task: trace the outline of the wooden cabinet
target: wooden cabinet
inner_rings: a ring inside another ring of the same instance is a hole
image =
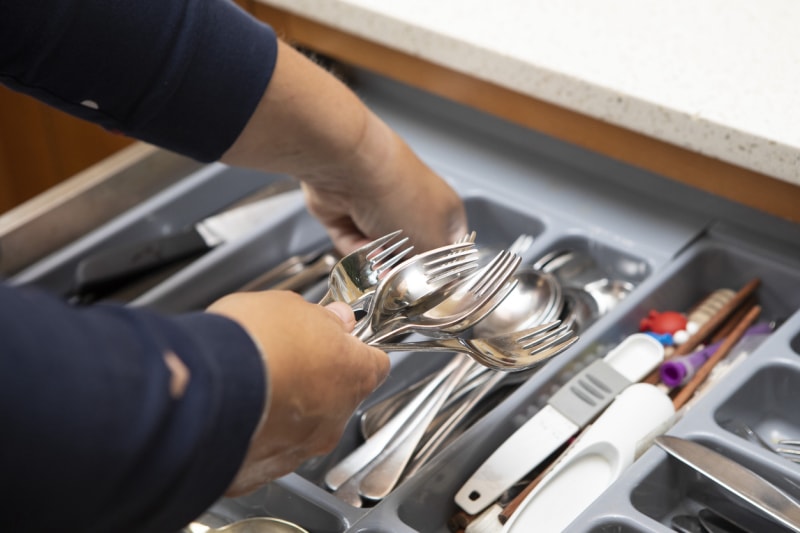
[[[5,211],[47,189],[131,143],[130,139],[110,133],[100,127],[75,118],[47,106],[27,96],[0,85],[0,213]]]

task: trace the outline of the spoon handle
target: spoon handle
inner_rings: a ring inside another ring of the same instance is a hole
[[[359,493],[364,497],[370,500],[379,500],[385,497],[397,484],[429,426],[451,393],[461,382],[466,374],[477,364],[469,358],[459,359],[456,366],[426,399],[425,403],[407,424],[402,433],[397,436],[391,446],[382,452],[368,467],[369,471],[359,484]]]
[[[474,351],[459,338],[442,338],[440,339],[430,339],[425,341],[413,342],[385,343],[370,340],[370,344],[386,352],[397,351],[436,352],[451,352],[455,351],[470,354]]]

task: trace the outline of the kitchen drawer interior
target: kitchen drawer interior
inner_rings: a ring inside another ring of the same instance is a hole
[[[261,516],[276,518],[300,525],[309,532],[320,533],[339,533],[347,530],[348,526],[362,515],[359,513],[353,514],[331,506],[326,502],[313,497],[306,497],[308,492],[296,487],[287,487],[283,482],[274,482],[250,494],[233,499],[222,499],[197,520],[204,524],[220,527],[243,518]]]
[[[410,480],[404,499],[396,501],[400,518],[414,530],[444,531],[447,519],[459,511],[453,500],[456,492],[481,461],[489,456],[513,431],[541,409],[553,393],[589,363],[603,356],[626,337],[639,331],[642,319],[652,310],[686,313],[720,288],[730,288],[734,294],[757,277],[759,281],[751,300],[764,307],[759,322],[784,318],[800,305],[799,295],[790,288],[800,286],[800,270],[794,267],[790,258],[777,261],[742,246],[723,245],[711,239],[700,239],[667,267],[644,278],[639,285],[597,329],[590,328],[580,351],[573,351],[547,366],[507,400],[505,408],[492,413],[493,420],[480,422],[481,426],[472,429],[464,438],[480,439],[481,444],[459,447],[460,454],[444,452],[442,460],[426,472],[425,479]],[[771,396],[767,395],[763,410],[778,402],[782,390],[787,394],[797,384],[791,374],[781,377],[781,383]],[[721,413],[730,412],[756,399],[735,395]],[[771,370],[756,376],[751,386],[753,391],[763,387],[770,388]],[[785,432],[797,426],[797,416],[786,413],[783,422]],[[557,249],[566,242],[576,245],[573,235],[556,240],[545,252]],[[452,464],[458,460],[469,464],[468,471],[457,474],[452,472]],[[649,516],[658,516],[680,506],[674,501],[658,512],[650,512]],[[437,509],[436,514],[442,522],[432,528],[431,508]],[[752,405],[746,413],[762,412],[762,406]],[[671,492],[670,485],[662,485],[657,492]],[[679,486],[689,486],[690,482],[678,477]],[[646,489],[640,489],[639,499],[650,492]],[[785,402],[782,409],[791,409],[793,402]],[[688,476],[685,471],[670,476]],[[647,508],[652,503],[646,502],[638,506]],[[780,416],[776,414],[772,419],[773,425]],[[595,509],[597,513],[605,514],[604,509]],[[598,245],[587,242],[589,249]],[[630,260],[626,258],[621,264],[628,264]],[[620,264],[612,259],[608,264]],[[532,479],[533,473],[528,473],[527,479]],[[506,420],[496,420],[503,415]]]
[[[676,517],[698,516],[705,508],[741,526],[747,531],[785,531],[736,495],[677,459],[664,455],[662,459],[640,480],[630,494],[631,504],[637,511],[670,528]],[[784,472],[773,468],[771,464],[731,446],[727,441],[714,437],[702,436],[695,438],[687,437],[719,453],[754,472],[787,494],[798,494],[797,478],[788,478]]]
[[[773,483],[797,494],[798,467],[742,438],[724,423],[737,416],[760,432],[789,435],[800,429],[792,394],[800,385],[800,370],[787,360],[799,354],[800,260],[797,255],[797,228],[672,182],[495,119],[415,92],[408,94],[387,80],[368,80],[362,87],[376,111],[408,138],[414,148],[464,194],[471,229],[476,230],[478,247],[496,250],[508,248],[522,235],[533,237],[521,254],[525,266],[540,262],[564,289],[583,286],[591,274],[611,282],[604,288],[623,288],[626,297],[581,332],[581,341],[521,383],[501,390],[471,424],[423,467],[383,498],[357,508],[336,497],[326,485],[326,473],[363,442],[361,414],[409,389],[448,364],[450,354],[392,352],[393,372],[350,420],[334,452],[308,461],[296,471],[245,497],[219,500],[208,512],[224,523],[250,516],[273,516],[295,522],[315,533],[366,532],[447,532],[449,520],[459,511],[453,497],[466,480],[508,436],[539,411],[566,381],[640,329],[641,321],[652,311],[689,311],[720,288],[736,291],[758,279],[753,300],[763,308],[758,321],[790,322],[778,327],[777,335],[793,334],[780,353],[768,349],[769,339],[726,376],[672,428],[675,433],[699,440],[767,476]],[[61,250],[21,273],[11,283],[33,283],[64,295],[69,290],[75,265],[82,257],[111,243],[158,236],[201,220],[254,191],[284,178],[210,164]],[[240,240],[225,244],[182,266],[126,301],[169,313],[201,309],[215,299],[248,283],[286,258],[330,245],[323,228],[300,206],[294,214],[267,223]],[[696,513],[703,507],[725,508],[726,497],[714,484],[659,450],[650,449],[571,526],[570,531],[669,531],[669,521],[676,515]],[[317,301],[321,295],[319,284],[303,292],[308,300]],[[720,223],[731,225],[722,238],[717,231]],[[755,367],[746,379],[734,379]]]
[[[476,229],[476,243],[495,249],[501,249],[506,248],[512,244],[516,238],[522,235],[530,235],[534,240],[545,231],[546,227],[542,220],[520,211],[479,196],[472,196],[463,198],[471,231]]]
[[[68,295],[74,286],[76,267],[81,260],[93,253],[121,243],[140,242],[165,236],[187,227],[230,206],[263,188],[287,179],[281,175],[231,168],[221,164],[212,164],[204,166],[152,197],[146,198],[132,208],[119,213],[116,217],[58,250],[53,250],[49,256],[21,271],[11,279],[12,283],[34,285],[61,295]],[[69,213],[75,217],[80,217],[81,213]]]
[[[770,260],[745,247],[724,246],[709,240],[702,240],[685,252],[659,277],[658,286],[647,295],[638,300],[638,306],[627,319],[631,324],[636,323],[651,310],[688,312],[718,289],[727,288],[734,292],[741,289],[750,282],[756,280],[757,286],[753,299],[762,307],[760,321],[783,321],[794,313],[800,305],[800,292],[792,289],[800,285],[800,267],[794,259]]]
[[[410,388],[415,388],[452,358],[453,354],[417,353],[392,353],[393,369],[389,378],[362,406],[347,428],[345,434],[334,452],[325,457],[309,461],[296,472],[316,484],[323,486],[326,472],[344,458],[364,441],[362,415],[381,403],[400,396]],[[627,277],[624,281],[634,287],[650,269],[642,260],[616,250],[610,246],[592,241],[586,237],[572,235],[549,243],[559,254],[566,251],[574,255],[570,262],[562,262],[563,272],[567,272],[569,266],[573,267],[573,272],[585,276],[583,283],[589,284],[606,279],[610,272],[620,276],[627,271]],[[513,241],[518,231],[528,231],[535,226],[535,221],[520,215],[515,225],[513,216],[501,218],[502,228],[492,216],[483,216],[487,211],[484,206],[471,199],[467,204],[469,209],[477,209],[478,216],[471,218],[477,231],[479,247],[482,236],[489,236],[487,240]],[[511,374],[484,403],[480,404],[470,422],[474,423],[515,390],[519,384],[536,378],[536,374],[515,376]],[[540,254],[549,252],[546,248],[537,248],[535,243],[527,254],[531,259],[522,266],[530,268]],[[563,278],[574,281],[571,289],[579,289],[578,278]],[[607,302],[601,312],[608,312],[614,305]],[[562,312],[567,312],[567,308],[562,306]],[[460,431],[466,430],[468,423]],[[491,321],[491,316],[484,320]],[[567,352],[562,357],[569,357]],[[477,326],[474,334],[478,334]]]
[[[800,411],[797,407],[797,392],[800,388],[800,366],[776,364],[766,364],[757,370],[744,384],[736,388],[722,404],[713,413],[714,419],[719,426],[751,443],[757,451],[767,452],[770,456],[781,457],[787,461],[800,460],[800,445],[780,443],[781,440],[800,441]],[[794,465],[800,470],[800,465]]]

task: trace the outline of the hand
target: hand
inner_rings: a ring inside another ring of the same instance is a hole
[[[344,255],[367,242],[399,229],[404,231],[418,252],[451,243],[466,234],[468,228],[463,203],[454,190],[418,158],[401,138],[363,104],[354,93],[337,79],[281,41],[274,74],[262,99],[238,139],[221,159],[228,164],[293,175],[303,182],[310,211],[325,225],[338,250]]]
[[[399,229],[403,229],[403,236],[408,236],[417,253],[451,243],[468,232],[463,202],[453,189],[418,158],[400,137],[374,115],[369,112],[367,130],[358,150],[365,152],[364,156],[354,155],[352,159],[361,160],[364,165],[354,164],[341,168],[341,179],[330,179],[336,175],[333,169],[328,169],[328,176],[305,180],[304,187],[308,208],[325,226],[336,247],[344,255],[370,241]]]
[[[307,302],[299,295],[286,291],[266,291],[253,293],[239,293],[224,297],[210,306],[208,311],[229,317],[241,324],[261,349],[267,365],[269,399],[261,422],[254,435],[242,467],[225,495],[235,496],[250,492],[269,481],[293,471],[309,458],[331,452],[340,439],[347,422],[356,408],[387,376],[390,368],[388,356],[380,350],[366,345],[350,334],[355,323],[353,312],[346,304],[335,303],[325,307]]]

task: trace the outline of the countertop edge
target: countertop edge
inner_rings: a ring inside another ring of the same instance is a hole
[[[354,4],[319,2],[314,12],[280,0],[253,0],[257,4],[270,5],[329,27],[487,82],[708,156],[796,185],[800,185],[800,148],[765,136],[713,121],[701,114],[691,113],[595,84],[568,74],[518,60],[460,39],[430,30],[422,26],[410,26],[407,21],[401,21]],[[401,40],[398,35],[409,37]]]
[[[251,0],[248,7],[256,17],[271,24],[282,38],[348,64],[367,69],[396,80],[427,91],[635,166],[791,221],[800,221],[800,185],[720,159],[693,149],[662,140],[565,107],[530,96],[446,67],[419,56],[393,48],[344,30],[283,9],[270,6],[260,0]]]

